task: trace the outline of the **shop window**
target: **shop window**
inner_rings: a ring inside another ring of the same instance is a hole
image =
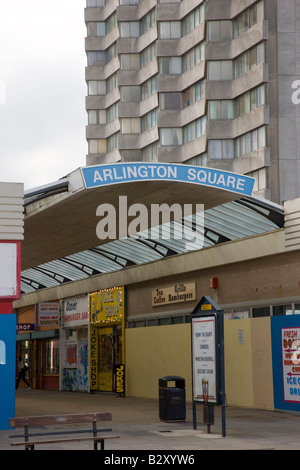
[[[45,373],[48,374],[58,374],[59,372],[59,341],[55,340],[47,340],[46,343],[45,351],[46,355],[45,360]]]
[[[290,315],[294,314],[293,313],[292,307],[289,303],[289,305],[283,305],[273,306],[273,316]]]
[[[300,314],[300,304],[295,304],[294,307],[294,314]]]
[[[137,329],[138,327],[142,327],[146,326],[144,324],[144,320],[140,320],[142,321],[136,321],[135,320],[134,325]]]
[[[184,323],[184,317],[182,316],[174,316],[176,317],[172,317],[172,324],[180,324]]]
[[[168,317],[164,318],[160,318],[158,321],[160,326],[161,325],[169,325],[170,323],[170,318]]]
[[[252,310],[252,314],[253,318],[262,317],[270,316],[270,308],[269,306],[267,307],[263,307],[253,308]]]

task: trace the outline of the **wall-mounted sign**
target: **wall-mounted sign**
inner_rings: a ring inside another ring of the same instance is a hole
[[[89,319],[89,299],[88,295],[84,295],[86,296],[67,298],[69,299],[64,299],[63,308],[63,319],[65,328],[78,326],[87,324]]]
[[[59,326],[59,319],[60,307],[59,303],[55,303],[47,302],[45,303],[39,303],[38,306],[38,323],[40,327],[50,327]]]
[[[115,365],[115,392],[121,394],[125,394],[125,364]]]
[[[33,323],[18,323],[17,326],[17,332],[22,332],[35,331],[35,324]]]
[[[196,282],[191,282],[189,283],[183,283],[177,284],[170,286],[159,288],[152,290],[152,306],[155,307],[159,306],[196,300]]]
[[[118,324],[122,323],[124,318],[124,287],[114,287],[116,288],[104,289],[90,295],[91,324],[99,324],[99,326]]]
[[[93,390],[98,390],[98,333],[97,329],[92,326],[90,328],[90,389]]]
[[[284,401],[289,402],[300,403],[300,331],[300,327],[294,327],[290,328],[281,328],[282,350],[282,366],[283,374],[284,396]]]
[[[221,189],[249,196],[252,195],[255,179],[242,175],[211,168],[185,165],[183,164],[159,163],[120,163],[85,167],[81,169],[86,188],[91,188],[116,184],[132,182],[149,181],[171,181],[189,183]]]
[[[16,299],[20,297],[20,242],[10,242],[0,241],[0,261],[1,259],[0,268],[0,299]]]

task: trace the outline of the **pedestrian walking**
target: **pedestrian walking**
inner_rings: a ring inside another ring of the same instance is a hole
[[[18,376],[16,386],[16,390],[18,389],[20,381],[23,380],[23,381],[27,386],[27,390],[31,390],[29,389],[31,388],[29,383],[26,379],[25,375],[28,370],[28,367],[24,362],[20,356],[18,359]]]

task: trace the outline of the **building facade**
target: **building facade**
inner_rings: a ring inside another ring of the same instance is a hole
[[[84,18],[87,26],[86,50],[87,58],[86,78],[87,88],[86,106],[88,117],[86,135],[88,146],[87,165],[133,161],[174,162],[219,168],[256,177],[255,194],[279,203],[299,196],[299,159],[297,106],[300,102],[297,58],[300,0],[88,0]]]

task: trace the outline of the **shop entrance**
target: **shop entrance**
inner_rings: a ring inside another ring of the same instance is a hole
[[[124,359],[124,287],[107,289],[94,293],[90,295],[90,374],[90,389],[95,391],[112,392],[117,390],[116,375],[122,365],[122,370],[125,370]]]
[[[44,339],[42,340],[38,340],[36,344],[36,362],[37,366],[36,375],[36,388],[50,390],[59,390],[59,339]]]
[[[123,359],[122,348],[122,329],[120,324],[109,328],[99,328],[98,330],[99,334],[98,339],[99,351],[98,349],[99,357],[98,363],[99,367],[99,391],[109,391],[111,392],[115,390],[115,369],[116,365],[121,364]]]

